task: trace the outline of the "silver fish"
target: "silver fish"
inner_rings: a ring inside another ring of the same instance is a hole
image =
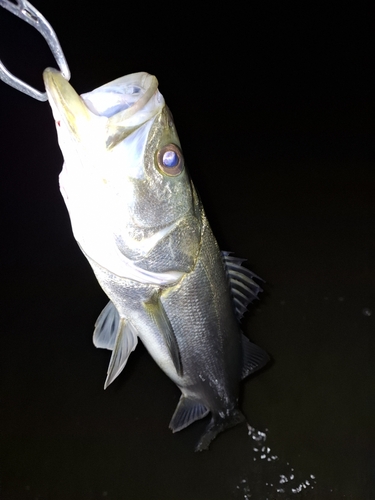
[[[105,388],[119,375],[140,338],[155,361],[183,392],[169,426],[175,433],[211,412],[211,419],[195,450],[206,449],[219,432],[244,420],[238,405],[239,383],[241,379],[265,365],[269,358],[263,350],[251,343],[240,331],[239,323],[248,303],[257,297],[261,287],[253,280],[255,276],[241,265],[242,261],[219,249],[184,163],[180,143],[171,114],[158,90],[158,83],[155,77],[146,73],[136,73],[118,79],[80,97],[58,71],[48,68],[44,73],[45,86],[56,124],[58,138],[65,162],[60,177],[60,188],[70,215],[74,236],[110,301],[97,320],[93,339],[95,346],[112,350]]]

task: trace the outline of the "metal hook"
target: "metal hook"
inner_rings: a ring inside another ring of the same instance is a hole
[[[28,23],[39,31],[45,39],[57,63],[62,74],[66,80],[70,80],[70,71],[68,65],[57,37],[52,27],[40,12],[36,9],[26,0],[0,0],[0,5],[12,13]],[[47,100],[47,94],[39,91],[30,86],[9,72],[0,59],[0,79],[9,85],[22,92],[38,100],[43,101]]]

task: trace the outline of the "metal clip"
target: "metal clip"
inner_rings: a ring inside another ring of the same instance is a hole
[[[57,37],[52,27],[40,12],[36,9],[26,0],[0,0],[0,5],[12,13],[28,23],[39,31],[45,39],[57,63],[62,74],[66,80],[70,80],[70,71],[68,65]],[[0,79],[9,85],[22,92],[38,100],[43,101],[47,100],[47,94],[39,91],[30,86],[9,72],[0,59]]]

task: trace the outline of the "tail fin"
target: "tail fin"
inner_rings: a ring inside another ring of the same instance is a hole
[[[226,415],[222,416],[219,414],[213,414],[212,418],[204,433],[197,444],[195,451],[200,451],[207,450],[210,444],[215,438],[219,433],[240,423],[246,420],[244,416],[239,409],[236,408]]]

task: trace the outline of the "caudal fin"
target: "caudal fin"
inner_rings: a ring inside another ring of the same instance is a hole
[[[196,446],[195,451],[200,451],[207,450],[210,444],[215,438],[219,433],[240,423],[246,420],[244,416],[239,409],[233,409],[230,414],[223,417],[218,414],[214,414],[211,420],[204,433],[201,437],[199,441]]]

